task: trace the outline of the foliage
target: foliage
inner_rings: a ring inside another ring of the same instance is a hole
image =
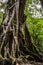
[[[27,15],[26,22],[27,26],[31,36],[32,43],[36,45],[39,50],[39,51],[43,53],[43,18],[33,18],[29,15],[31,15],[28,10],[29,3],[33,2],[31,1],[33,0],[28,1],[30,0],[27,0],[26,4],[25,11],[24,10],[26,17]]]

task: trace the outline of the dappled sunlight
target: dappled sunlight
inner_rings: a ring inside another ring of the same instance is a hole
[[[28,7],[28,12],[30,13],[31,17],[36,18],[43,18],[43,10],[40,0],[35,1],[37,0],[32,0],[32,4],[31,2]]]

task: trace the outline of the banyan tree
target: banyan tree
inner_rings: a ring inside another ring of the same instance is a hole
[[[26,21],[26,15],[25,17],[24,11],[26,0],[8,0],[7,6],[5,12],[5,14],[3,16],[3,21],[1,25],[1,32],[2,30],[0,37],[0,53],[4,59],[5,57],[8,58],[12,57],[15,58],[21,58],[22,59],[23,58],[29,60],[42,61],[43,61],[43,56],[38,50],[35,45],[31,42],[31,37],[27,27],[26,24],[25,19]]]

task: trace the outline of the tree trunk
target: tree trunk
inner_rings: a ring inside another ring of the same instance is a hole
[[[25,4],[26,0],[19,0],[15,1],[16,0],[10,2],[9,0],[8,5],[6,12],[4,16],[3,23],[2,22],[3,31],[0,37],[1,39],[1,43],[0,50],[1,48],[0,52],[3,57],[11,58],[10,57],[18,58],[22,56],[22,59],[24,56],[25,59],[39,61],[43,61],[42,56],[43,58],[43,55],[41,55],[31,41],[31,37],[29,32],[27,28],[25,20],[26,20],[26,15],[25,17],[24,12]],[[22,29],[23,29],[23,30],[22,31]]]

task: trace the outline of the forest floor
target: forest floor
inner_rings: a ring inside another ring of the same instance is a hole
[[[0,59],[0,65],[43,65],[43,62],[40,62],[30,61],[18,60],[16,58],[16,60],[12,62],[12,60],[10,59]]]

